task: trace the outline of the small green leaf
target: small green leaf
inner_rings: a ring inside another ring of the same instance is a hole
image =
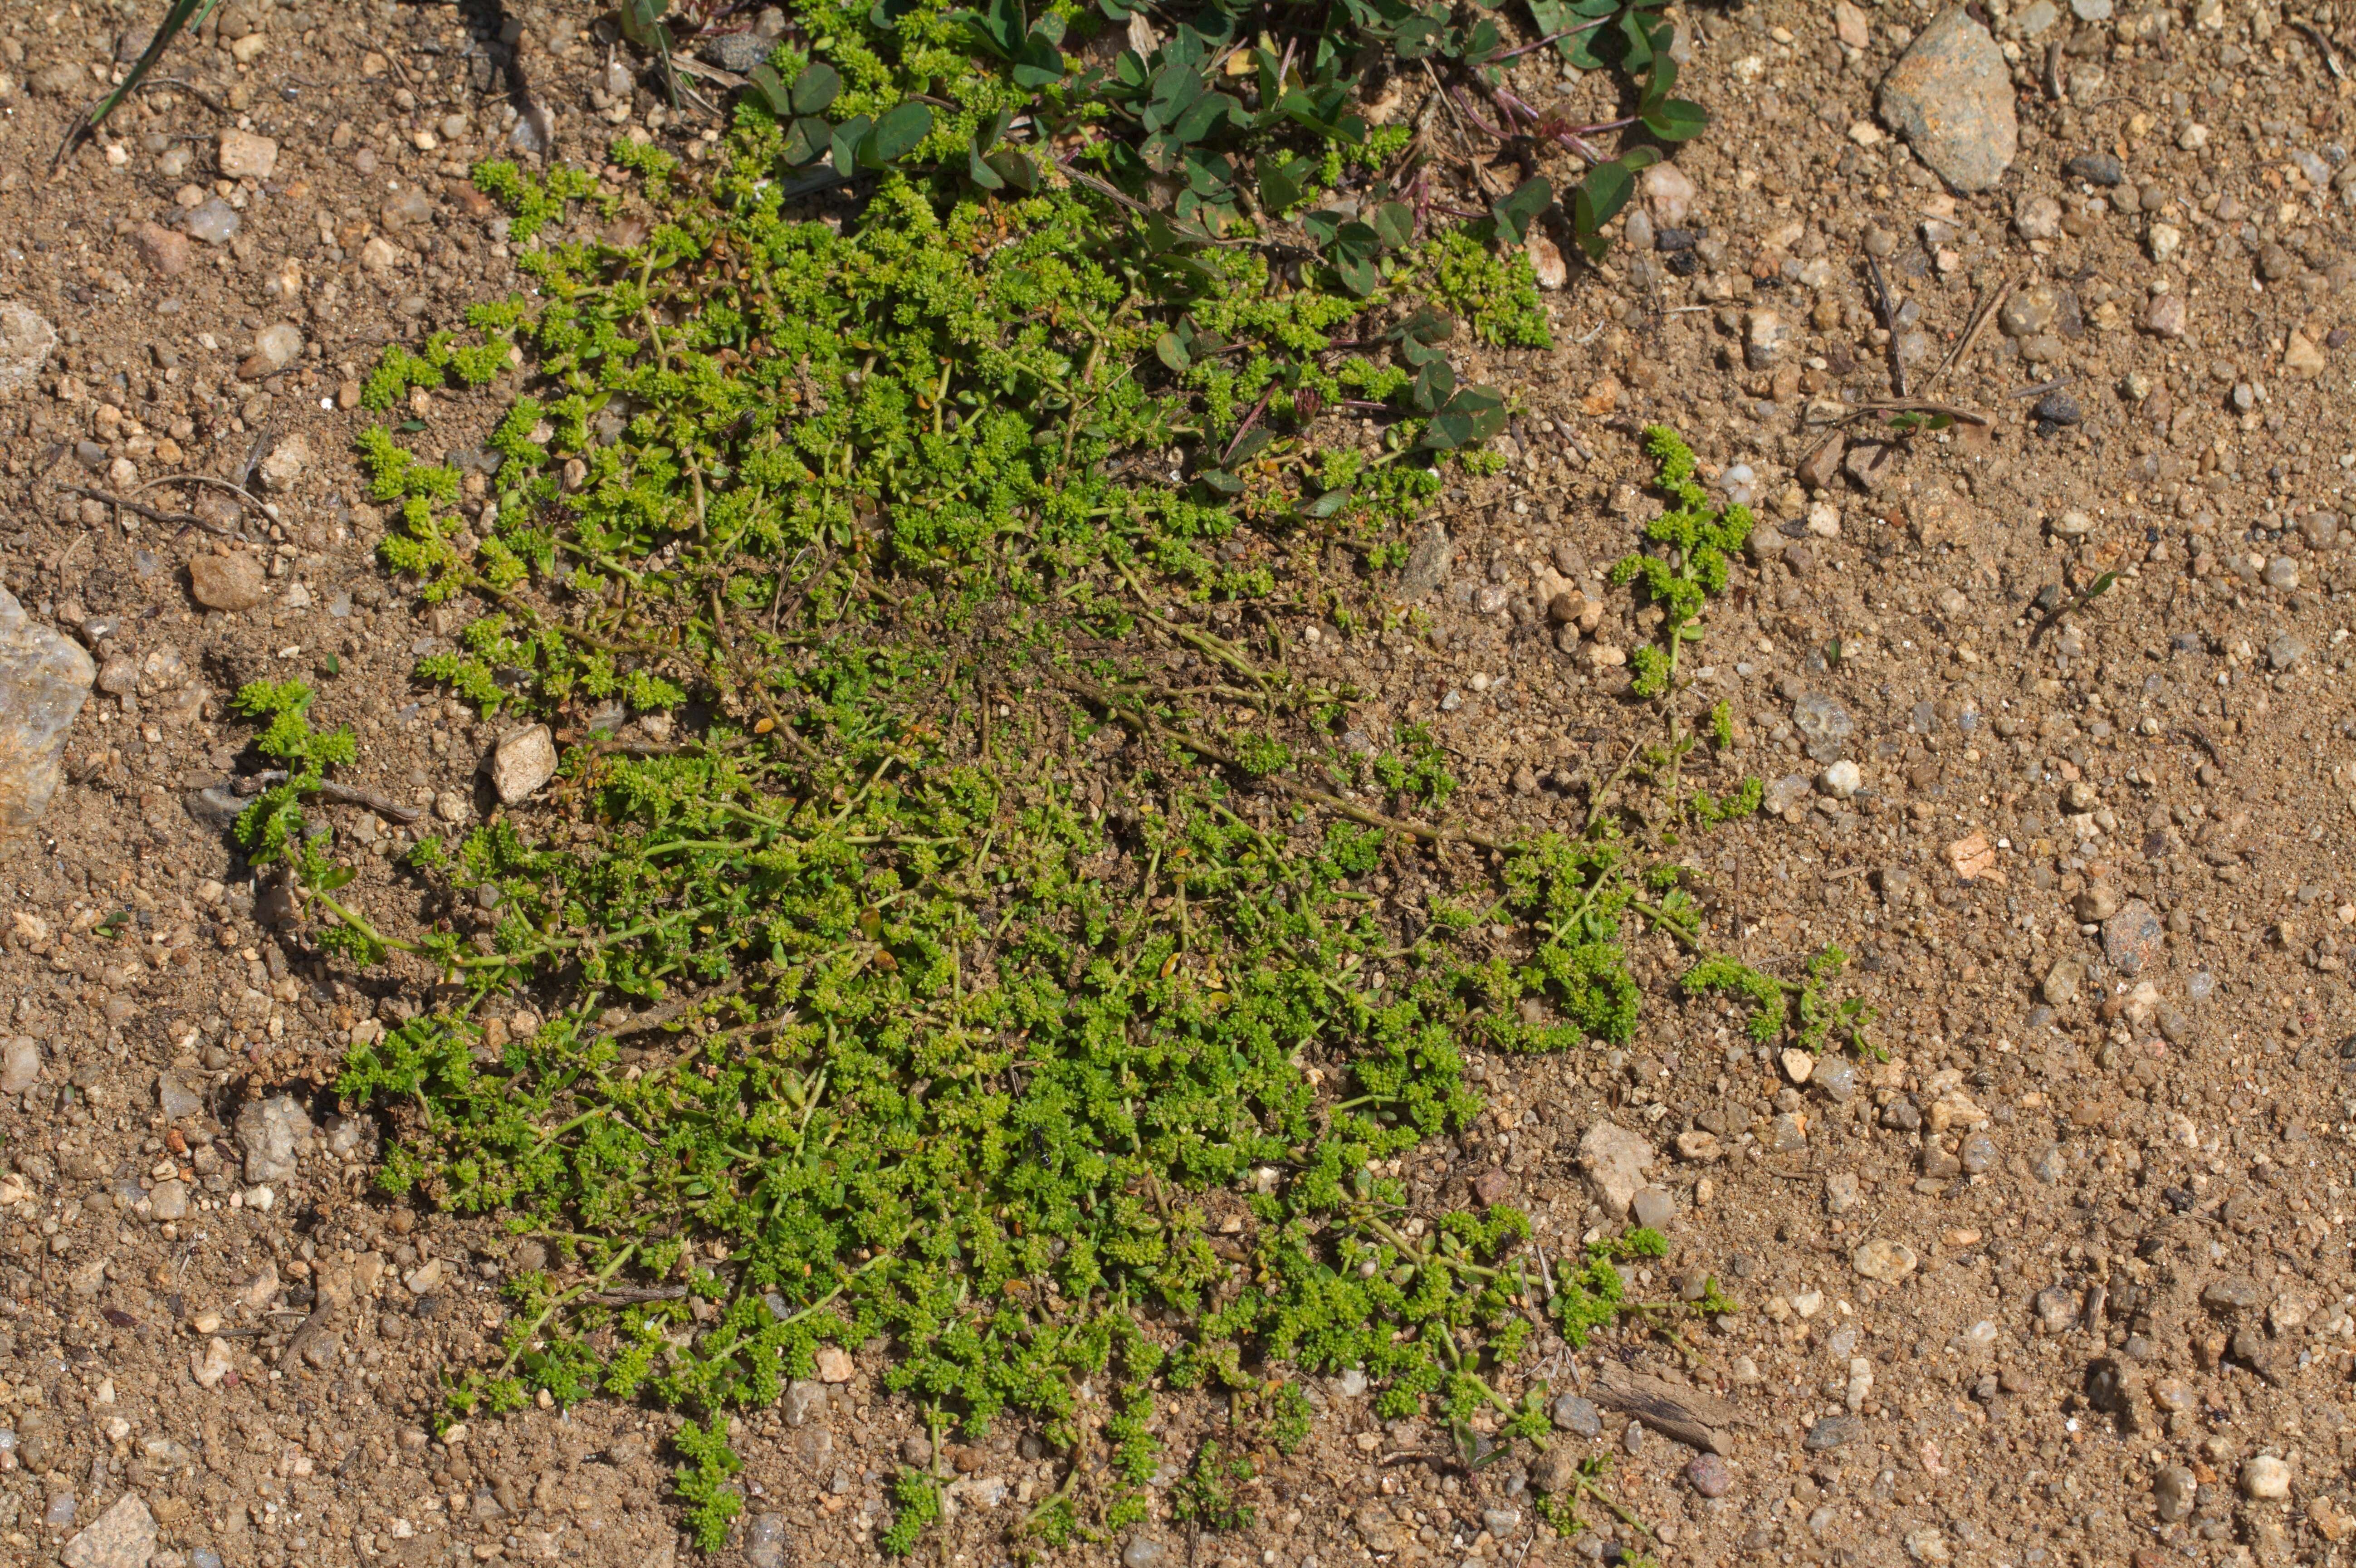
[[[773,115],[781,120],[789,119],[793,112],[790,91],[775,70],[765,61],[754,65],[746,75]]]
[[[814,163],[828,153],[832,129],[822,118],[806,116],[793,121],[787,128],[781,158],[789,167],[799,168]]]
[[[1329,518],[1341,510],[1351,498],[1352,491],[1345,487],[1327,491],[1303,505],[1300,509],[1302,517],[1312,519]]]
[[[1033,91],[1061,81],[1066,74],[1062,53],[1055,44],[1039,32],[1033,32],[1024,39],[1015,53],[1015,61],[1011,74],[1018,86]]]
[[[859,144],[856,155],[862,167],[881,169],[913,152],[931,132],[933,118],[929,105],[909,101],[885,113]]]
[[[1037,186],[1037,167],[1029,155],[1014,148],[1002,148],[987,155],[982,161],[1006,186],[1026,194],[1033,192]]]
[[[1202,473],[1196,476],[1205,487],[1219,495],[1231,496],[1240,494],[1245,488],[1244,480],[1223,469],[1215,468]]]
[[[1525,239],[1528,226],[1543,213],[1554,198],[1550,182],[1542,176],[1536,176],[1525,182],[1493,206],[1493,218],[1499,239],[1508,245],[1520,245]]]
[[[1368,221],[1371,231],[1385,249],[1393,250],[1404,249],[1412,242],[1415,220],[1414,209],[1404,203],[1390,201],[1379,204],[1369,216]]]
[[[1225,458],[1226,465],[1237,465],[1249,461],[1276,439],[1275,432],[1264,426],[1256,426],[1237,439]]]
[[[821,113],[837,99],[842,85],[840,74],[830,65],[821,61],[812,61],[796,77],[790,91],[790,107],[796,115],[813,115]]]
[[[1708,122],[1707,111],[1697,104],[1683,100],[1668,100],[1643,113],[1642,122],[1648,132],[1662,141],[1680,142],[1691,139],[1707,128]]]
[[[867,135],[873,123],[867,115],[857,115],[832,129],[829,157],[837,175],[848,178],[857,172],[857,155],[862,141]]]

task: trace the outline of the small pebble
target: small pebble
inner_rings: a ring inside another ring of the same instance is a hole
[[[1600,1437],[1602,1430],[1599,1411],[1592,1403],[1577,1394],[1566,1393],[1556,1400],[1550,1413],[1556,1427],[1580,1436],[1591,1439]]]
[[[1686,1467],[1687,1479],[1697,1494],[1706,1499],[1716,1499],[1724,1496],[1733,1484],[1732,1469],[1722,1456],[1709,1452],[1697,1455]]]
[[[2083,411],[2078,402],[2064,391],[2057,389],[2045,394],[2038,400],[2033,408],[2034,416],[2041,424],[2055,427],[2073,426],[2083,421]]]
[[[2095,186],[2107,187],[2118,186],[2124,180],[2124,170],[2120,160],[2110,153],[2092,153],[2072,157],[2064,165],[2065,172],[2072,177]]]

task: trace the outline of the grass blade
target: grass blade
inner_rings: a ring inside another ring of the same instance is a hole
[[[139,87],[181,32],[192,26],[200,26],[219,0],[175,0],[152,39],[121,82],[72,129],[53,162],[53,168],[61,165],[71,152],[91,134],[118,106]]]

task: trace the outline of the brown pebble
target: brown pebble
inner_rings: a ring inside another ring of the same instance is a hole
[[[189,263],[190,245],[186,235],[148,220],[138,228],[135,238],[142,257],[153,271],[164,277],[176,277],[185,272]]]
[[[223,556],[198,556],[189,562],[191,592],[196,601],[206,608],[232,613],[250,609],[262,601],[265,583],[261,559],[247,552]]]

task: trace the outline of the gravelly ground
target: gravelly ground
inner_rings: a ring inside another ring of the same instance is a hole
[[[1624,1054],[1486,1062],[1487,1123],[1414,1167],[1435,1207],[1501,1168],[1558,1251],[1608,1219],[1576,1168],[1580,1140],[1607,1117],[1649,1140],[1676,1248],[1649,1289],[1712,1271],[1752,1309],[1692,1336],[1690,1359],[1633,1334],[1530,1365],[1593,1393],[1611,1360],[1730,1400],[1725,1495],[1700,1497],[1684,1445],[1605,1421],[1618,1495],[1655,1527],[1665,1563],[2328,1562],[2351,1531],[2349,1161],[2342,939],[2356,917],[2341,853],[2356,782],[2346,701],[2351,279],[2347,88],[2318,46],[2339,18],[2206,0],[2019,32],[2051,6],[1988,17],[2013,55],[2019,149],[1997,189],[1958,197],[1876,126],[1874,88],[1931,12],[1764,4],[1689,18],[1689,85],[1718,119],[1645,206],[1655,240],[1547,295],[1559,345],[1485,367],[1522,400],[1508,471],[1451,493],[1421,563],[1428,633],[1293,640],[1375,693],[1359,721],[1428,720],[1454,754],[1476,817],[1570,824],[1640,724],[1616,657],[1645,632],[1613,592],[1585,640],[1546,622],[1538,566],[1590,582],[1646,513],[1632,421],[1668,420],[1775,524],[1707,643],[1701,678],[1738,716],[1731,766],[1772,780],[1782,814],[1697,840],[1690,860],[1719,942],[1770,968],[1841,943],[1892,1059],[1827,1087],[1746,1052],[1716,1007],[1659,999]],[[408,678],[420,645],[455,628],[387,598],[348,460],[350,387],[391,336],[414,336],[513,283],[501,225],[458,176],[513,126],[504,90],[519,69],[573,158],[656,102],[605,99],[607,50],[580,13],[234,5],[178,74],[53,181],[48,155],[130,23],[84,8],[0,19],[0,286],[64,336],[36,383],[0,400],[0,581],[50,624],[88,625],[111,684],[77,727],[68,789],[0,869],[0,1005],[38,1057],[9,1056],[0,1244],[0,1405],[17,1444],[0,1486],[0,1543],[35,1562],[128,1491],[161,1527],[159,1562],[669,1561],[661,1422],[614,1406],[527,1413],[429,1444],[436,1376],[486,1342],[509,1253],[488,1234],[367,1195],[373,1129],[337,1119],[327,1083],[342,1040],[425,999],[414,976],[329,970],[262,926],[203,797],[242,766],[224,694],[257,674],[307,672],[363,741],[352,782],[423,805],[468,783],[493,734]],[[1163,1563],[1548,1562],[1593,1549],[1537,1530],[1512,1465],[1470,1478],[1397,1456],[1437,1446],[1332,1385],[1312,1448],[1261,1484],[1259,1526],[1199,1541],[1157,1523]],[[866,1561],[906,1418],[863,1359],[850,1384],[745,1423],[753,1509],[784,1514],[790,1561]],[[1798,479],[1833,417],[1895,391],[1872,264],[1879,263],[1915,394],[2000,286],[2006,304],[1933,395],[1993,417]],[[226,496],[155,490],[245,540],[124,517],[77,495],[189,470],[237,476],[274,451],[277,521],[242,524]],[[234,614],[191,603],[187,560],[234,550],[264,558],[268,596]],[[1060,1477],[1011,1432],[959,1465],[1028,1499]],[[433,442],[470,448],[511,388],[422,404]],[[1001,1561],[1004,1514],[971,1508],[948,1534],[949,1562]],[[2040,592],[2109,572],[2115,587],[2035,635]],[[217,199],[239,228],[219,246],[146,228]],[[268,171],[222,173],[224,130],[275,140]],[[1532,59],[1522,89],[1600,109],[1602,83],[1563,84]],[[362,883],[379,907],[430,916],[389,872]],[[283,368],[252,357],[281,320],[305,340]],[[1676,955],[1640,942],[1640,974],[1665,999]],[[1814,783],[1839,760],[1858,765],[1846,795]],[[123,941],[89,928],[128,909]]]

